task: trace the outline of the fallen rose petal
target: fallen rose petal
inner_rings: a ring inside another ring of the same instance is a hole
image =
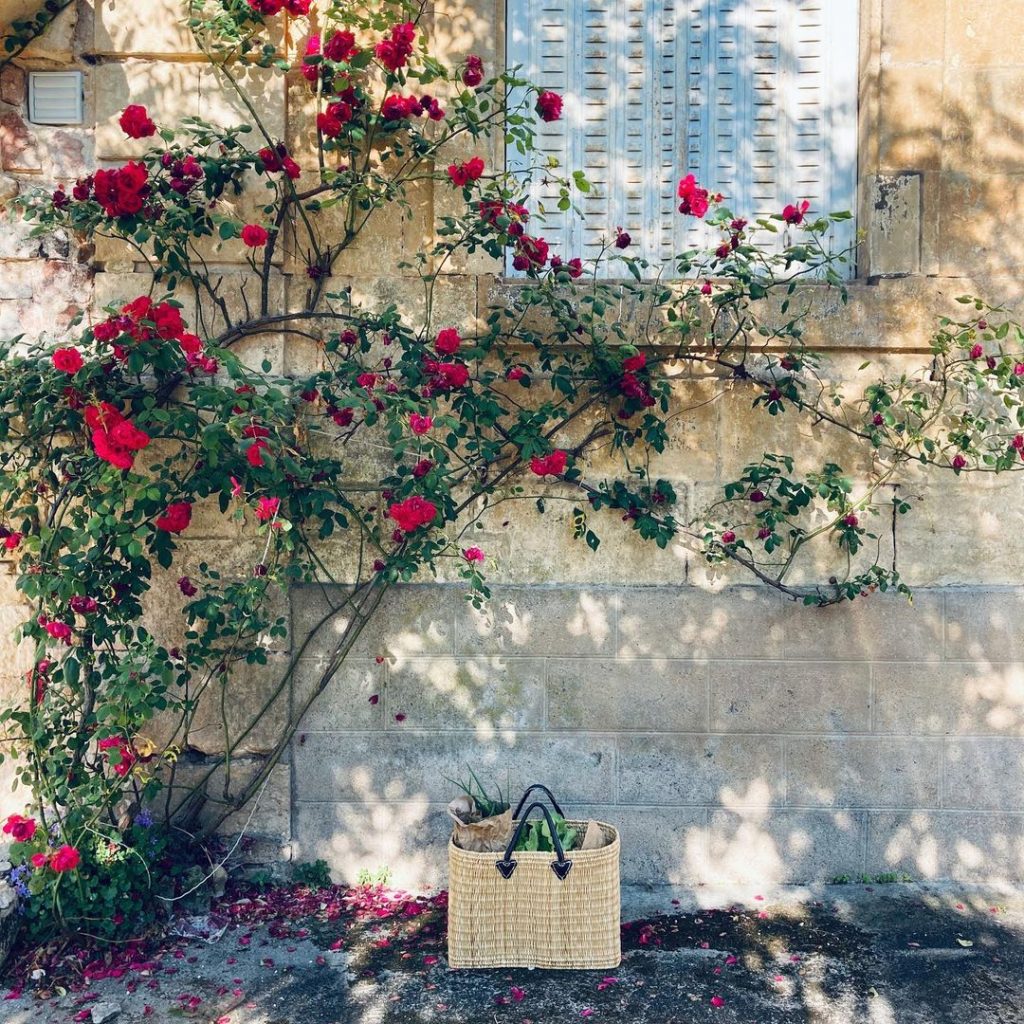
[[[510,991],[511,997],[515,1003],[522,1002],[526,994],[522,988],[515,986],[511,986]]]
[[[580,1013],[581,1017],[589,1018],[594,1014],[594,1010],[591,1008],[584,1008]]]
[[[423,961],[424,965],[428,966],[432,966],[438,963],[439,957],[435,955],[428,955],[423,957]]]
[[[710,1005],[716,1008],[719,1008],[725,1005],[725,1001],[720,995],[716,995],[711,997],[710,1001]]]
[[[739,962],[739,958],[734,955],[728,955],[724,963],[728,966],[734,965]]]

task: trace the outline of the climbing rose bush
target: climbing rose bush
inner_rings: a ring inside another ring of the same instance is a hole
[[[713,568],[732,566],[798,600],[821,606],[888,589],[907,592],[895,566],[879,564],[873,525],[911,508],[882,489],[910,464],[958,474],[1021,467],[1021,328],[1000,310],[966,299],[964,319],[940,321],[928,374],[875,379],[858,394],[844,394],[804,343],[804,317],[823,287],[841,292],[846,254],[829,252],[824,240],[843,214],[812,210],[802,196],[756,220],[689,174],[678,183],[678,216],[704,223],[708,242],[655,268],[633,254],[631,233],[609,223],[597,258],[559,251],[544,237],[545,209],[526,203],[530,180],[545,175],[569,210],[592,187],[583,174],[533,156],[536,125],[563,117],[562,96],[471,55],[449,66],[430,53],[422,4],[330,2],[312,27],[307,0],[191,0],[187,26],[250,120],[222,127],[194,117],[170,125],[161,110],[130,103],[118,120],[127,137],[150,143],[138,158],[27,198],[20,208],[36,229],[122,243],[149,268],[148,281],[50,346],[9,338],[0,370],[0,533],[31,612],[20,632],[35,653],[21,705],[2,715],[26,797],[26,813],[8,819],[15,882],[34,938],[65,930],[106,937],[137,933],[182,895],[187,856],[260,792],[311,705],[329,685],[391,585],[435,576],[462,581],[474,605],[487,600],[488,546],[472,541],[515,507],[568,508],[571,542],[598,549],[602,531],[628,529],[638,541],[687,546]],[[707,507],[688,514],[671,482],[648,471],[687,420],[675,397],[693,375],[744,390],[764,416],[806,418],[872,454],[876,470],[859,483],[836,461],[800,474],[791,455],[763,451],[753,437],[749,464]],[[347,259],[380,259],[372,237],[383,210],[412,217],[411,192],[428,180],[447,198],[430,246],[398,266],[374,268],[416,280],[424,301],[415,308],[355,298],[335,271]],[[522,275],[478,322],[454,321],[437,297],[446,270],[475,253]],[[251,67],[300,73],[311,115],[296,151],[270,133],[244,83]],[[294,692],[279,732],[254,770],[238,771],[237,755],[292,686],[295,666],[328,624],[334,643],[313,686]],[[333,606],[286,658],[270,659],[288,631],[273,596],[293,583],[344,583]],[[845,568],[817,585],[795,586],[792,574],[814,544],[830,546]],[[230,523],[242,565],[221,564],[225,550],[190,543],[212,519]],[[269,336],[311,356],[290,373],[253,352]],[[275,664],[278,678],[251,716],[232,695]],[[488,165],[494,135],[524,156],[522,170]],[[285,307],[279,297],[283,259],[304,287]],[[230,278],[209,268],[229,251],[242,263]],[[174,598],[171,614],[153,615],[155,595]]]

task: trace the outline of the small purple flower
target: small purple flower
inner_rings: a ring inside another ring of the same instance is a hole
[[[142,828],[150,828],[153,824],[154,820],[151,810],[144,807],[134,819],[134,824]]]

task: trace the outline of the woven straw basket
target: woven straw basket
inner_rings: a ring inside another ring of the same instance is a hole
[[[608,969],[620,963],[620,912],[619,835],[613,826],[598,822],[607,844],[596,849],[549,852],[512,851],[518,838],[518,827],[505,854],[465,851],[449,841],[448,958],[451,968],[532,967],[550,969]],[[516,826],[524,822],[534,808],[540,808],[550,825],[551,819],[544,805],[534,803],[521,818],[516,810]],[[571,820],[567,824],[585,831],[587,821]]]

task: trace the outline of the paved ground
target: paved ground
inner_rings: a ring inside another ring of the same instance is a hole
[[[630,1024],[846,1022],[877,1024],[1024,1024],[1024,890],[897,884],[851,885],[759,893],[751,889],[742,899],[706,891],[630,890],[624,893],[624,920],[622,965],[611,972],[448,971],[444,958],[444,900],[366,893],[283,891],[248,900],[237,895],[218,907],[231,922],[218,941],[183,940],[159,950],[140,950],[87,964],[84,957],[56,971],[65,984],[77,974],[77,992],[56,993],[54,970],[0,1004],[0,1022],[31,1024],[109,1018],[113,1024],[191,1020],[229,1024],[550,1024],[584,1020]]]

